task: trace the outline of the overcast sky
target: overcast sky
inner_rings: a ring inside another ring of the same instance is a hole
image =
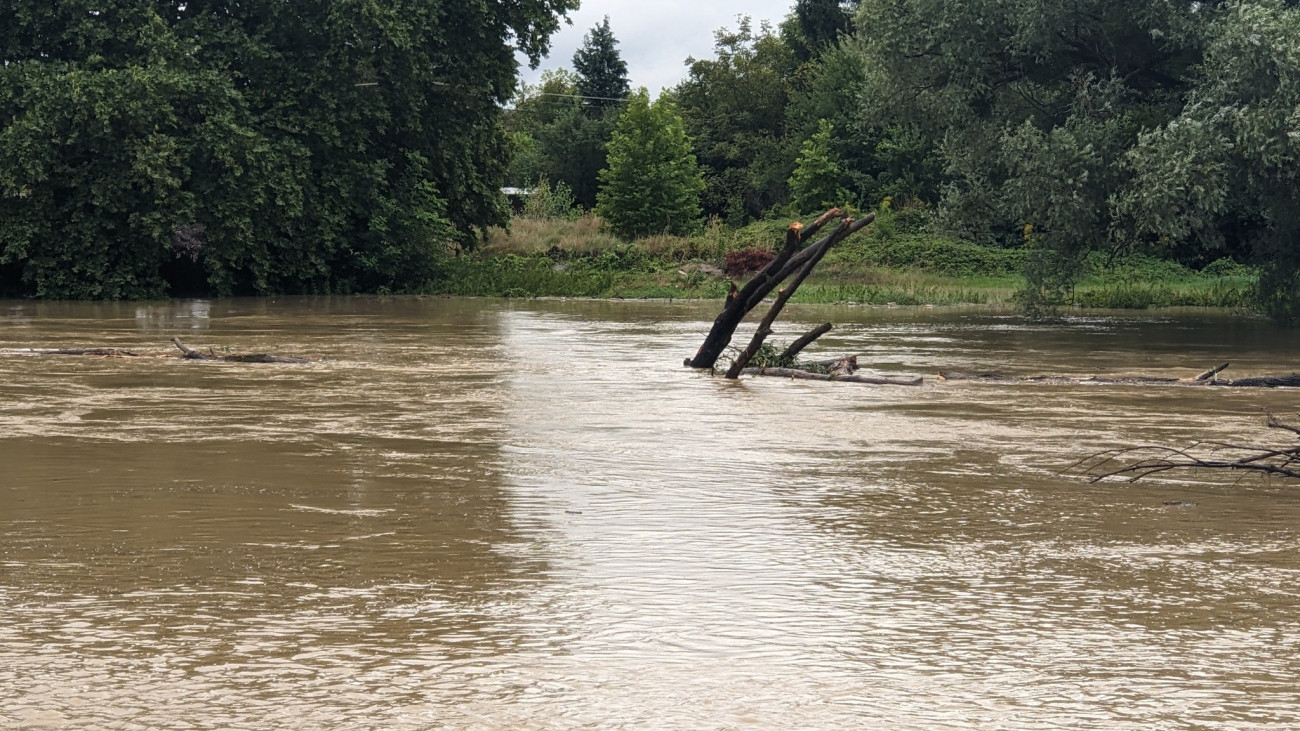
[[[621,55],[628,66],[628,74],[633,89],[645,85],[654,97],[662,88],[675,86],[686,74],[686,57],[704,58],[713,56],[714,31],[721,27],[736,28],[736,16],[744,14],[752,17],[756,30],[761,19],[771,20],[774,26],[786,16],[794,4],[793,0],[583,0],[580,9],[568,15],[573,25],[562,27],[552,38],[551,53],[535,71],[527,68],[526,61],[521,69],[522,79],[529,84],[536,81],[542,70],[561,67],[571,69],[573,54],[581,44],[583,36],[607,15]]]

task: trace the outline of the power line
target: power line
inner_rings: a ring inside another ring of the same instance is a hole
[[[547,92],[536,92],[530,96],[546,96],[577,99],[621,102],[625,103],[631,100],[628,97],[618,98],[591,96],[571,94],[566,94]]]

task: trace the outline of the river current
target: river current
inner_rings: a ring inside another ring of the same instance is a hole
[[[1300,394],[1281,390],[937,381],[937,371],[1188,376],[1230,360],[1232,376],[1291,373],[1300,336],[1246,316],[1189,312],[1092,314],[1043,325],[993,310],[792,306],[774,339],[789,340],[823,320],[837,324],[813,349],[822,354],[856,353],[868,374],[924,376],[921,388],[760,379],[731,382],[681,367],[706,333],[717,303],[294,298],[121,304],[0,302],[0,728],[773,729],[1271,729],[1300,727],[1300,485],[1227,473],[1167,473],[1147,481],[1090,483],[1068,465],[1103,448],[1216,439],[1287,445],[1295,435],[1264,428],[1264,407],[1285,418],[1300,412]],[[310,356],[311,365],[23,355],[22,348],[117,347],[170,357],[177,334],[193,347]]]

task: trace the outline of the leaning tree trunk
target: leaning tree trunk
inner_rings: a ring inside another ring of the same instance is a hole
[[[785,245],[772,261],[753,277],[744,287],[729,294],[722,311],[717,317],[708,335],[693,358],[687,359],[683,364],[695,368],[713,368],[717,360],[728,345],[735,331],[745,316],[765,299],[767,295],[809,259],[811,254],[825,239],[800,251],[798,247],[812,237],[830,221],[843,215],[839,208],[833,208],[822,215],[807,227],[793,222],[787,231]]]
[[[777,317],[798,288],[832,247],[850,236],[873,221],[875,217],[874,212],[857,221],[846,217],[841,224],[825,239],[809,249],[813,253],[800,268],[794,279],[780,291],[778,297],[760,323],[749,345],[735,359],[726,374],[727,378],[734,379],[738,377],[761,347],[767,336],[772,332],[771,328]]]

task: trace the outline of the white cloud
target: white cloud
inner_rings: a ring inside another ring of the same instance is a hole
[[[626,0],[583,0],[581,8],[570,15],[572,26],[564,26],[552,37],[551,52],[536,71],[527,68],[526,62],[521,69],[522,79],[529,83],[535,82],[543,69],[570,68],[573,54],[581,45],[583,36],[607,15],[621,55],[628,66],[628,76],[633,87],[646,86],[654,96],[663,88],[675,86],[686,74],[685,62],[688,57],[705,58],[713,56],[714,32],[723,27],[735,29],[739,15],[750,15],[756,28],[761,20],[770,20],[775,27],[790,11],[794,0],[648,0],[642,3]]]

